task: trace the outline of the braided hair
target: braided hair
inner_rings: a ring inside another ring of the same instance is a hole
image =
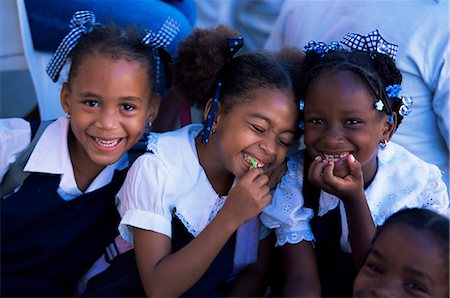
[[[146,69],[148,74],[149,83],[155,92],[157,87],[155,81],[156,75],[154,55],[151,48],[142,43],[143,36],[143,32],[133,27],[123,29],[112,24],[104,27],[97,27],[91,32],[82,36],[70,56],[72,63],[69,71],[68,80],[69,83],[76,75],[78,70],[78,66],[82,64],[84,59],[88,56],[95,54],[99,54],[114,60],[124,59],[128,61],[135,61],[139,63]]]
[[[374,98],[374,103],[380,99],[383,104],[383,111],[388,115],[396,114],[397,117],[396,130],[403,117],[399,112],[402,104],[402,99],[398,97],[389,98],[385,88],[390,85],[401,84],[402,80],[402,76],[395,64],[394,60],[386,54],[382,54],[359,50],[349,51],[338,49],[339,50],[329,51],[324,55],[311,51],[307,52],[305,58],[302,71],[303,76],[299,83],[301,86],[301,97],[304,98],[312,81],[318,77],[322,72],[334,72],[349,71],[361,78]]]

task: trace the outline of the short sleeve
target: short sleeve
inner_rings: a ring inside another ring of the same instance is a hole
[[[275,189],[271,203],[265,208],[260,216],[262,223],[267,227],[271,229],[275,229],[277,240],[277,246],[281,246],[287,243],[296,244],[303,240],[312,241],[314,238],[309,223],[314,214],[312,210],[304,207],[304,201],[302,193],[303,169],[303,150],[288,158],[287,165],[288,169]]]
[[[450,218],[449,199],[448,191],[446,186],[442,179],[442,175],[440,171],[436,166],[432,165],[428,179],[428,182],[423,192],[419,195],[418,200],[423,202],[423,207],[429,209],[433,210],[449,218]]]
[[[129,242],[133,241],[132,231],[132,227],[148,230],[163,234],[172,237],[171,233],[172,209],[174,205],[175,195],[174,187],[169,172],[162,161],[157,156],[152,153],[146,153],[138,158],[133,164],[130,169],[123,185],[119,191],[116,198],[118,206],[117,207],[122,218],[119,227],[120,235]]]

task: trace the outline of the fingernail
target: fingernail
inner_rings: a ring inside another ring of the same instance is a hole
[[[319,161],[321,159],[319,155],[315,157],[315,161]]]
[[[355,160],[355,156],[354,158],[353,154],[350,154],[348,158],[349,158],[350,162],[352,162],[352,164]]]

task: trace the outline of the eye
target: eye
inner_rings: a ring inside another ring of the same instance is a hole
[[[251,125],[253,129],[254,130],[259,133],[264,133],[265,131],[265,129],[257,125],[253,124],[251,124]]]
[[[383,270],[376,264],[372,262],[367,262],[365,266],[366,267],[372,272],[378,274],[382,274],[383,272]]]
[[[125,111],[132,111],[136,109],[136,107],[132,105],[128,104],[123,104],[122,107]]]
[[[345,125],[355,125],[360,123],[362,122],[356,119],[349,119],[345,121]]]
[[[98,102],[99,101],[93,100],[85,100],[83,103],[88,106],[91,107],[97,107],[99,105]]]
[[[415,291],[423,292],[427,292],[426,288],[421,284],[413,281],[408,281],[410,282],[406,282],[405,285],[408,289]]]
[[[280,139],[278,139],[279,144],[284,147],[289,147],[291,144],[291,142],[288,142],[284,140]]]

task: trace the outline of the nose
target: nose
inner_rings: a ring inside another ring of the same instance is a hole
[[[341,143],[343,140],[343,136],[340,125],[336,124],[331,124],[326,126],[322,138],[325,143],[332,145]]]
[[[104,109],[100,113],[96,122],[97,126],[98,127],[105,130],[113,130],[117,128],[118,124],[116,112],[112,109]]]
[[[265,153],[269,155],[273,155],[276,153],[277,141],[277,140],[271,137],[267,137],[266,139],[260,142],[260,147]]]

